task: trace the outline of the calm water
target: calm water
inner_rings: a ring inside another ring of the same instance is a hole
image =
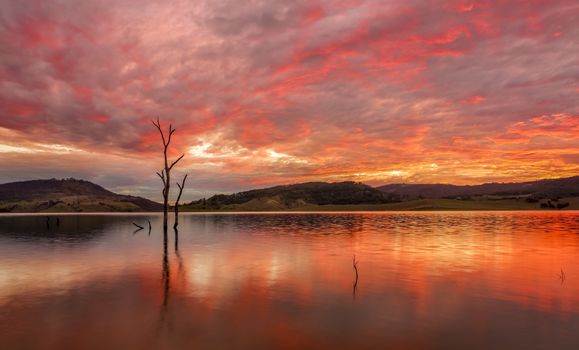
[[[198,214],[182,216],[178,239],[171,229],[165,242],[159,215],[60,215],[60,226],[46,226],[46,216],[0,216],[0,344],[1,349],[244,349],[291,348],[323,349],[579,349],[579,212],[481,212],[449,213],[425,213],[255,214]],[[356,288],[352,263],[353,253],[358,260],[359,277]],[[135,234],[132,221],[146,227]],[[149,235],[146,219],[150,218],[153,228]],[[561,281],[561,267],[567,277]]]

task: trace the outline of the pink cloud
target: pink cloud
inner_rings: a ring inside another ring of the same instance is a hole
[[[26,7],[13,0],[0,4],[0,128],[15,134],[5,141],[11,145],[58,144],[106,157],[114,153],[116,179],[131,177],[131,169],[123,169],[121,158],[153,162],[160,143],[149,121],[158,116],[177,127],[173,154],[187,153],[186,165],[196,173],[198,191],[231,191],[253,184],[273,184],[306,180],[365,179],[363,174],[404,174],[405,178],[388,178],[383,181],[435,181],[471,183],[497,179],[520,180],[542,177],[550,174],[573,175],[578,171],[572,154],[577,153],[576,57],[578,29],[575,23],[577,8],[571,0],[539,1],[388,1],[259,1],[245,4],[230,0],[162,3],[151,1],[120,0],[115,2],[87,1],[36,2]],[[43,153],[33,159],[36,163],[44,159],[54,168],[32,172],[40,177],[58,173],[58,156]],[[210,140],[213,157],[195,157],[189,150]],[[7,164],[13,155],[0,152],[0,164]],[[96,177],[84,166],[74,174]],[[15,178],[0,172],[0,182]],[[376,175],[367,175],[367,181],[376,181]],[[63,163],[60,168],[76,166]]]

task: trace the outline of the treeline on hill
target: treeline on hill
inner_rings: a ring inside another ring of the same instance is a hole
[[[234,206],[266,198],[277,201],[286,208],[292,208],[307,204],[321,205],[336,204],[377,204],[394,202],[399,200],[399,196],[382,192],[372,187],[362,183],[352,182],[329,183],[321,182],[312,182],[299,184],[279,186],[263,189],[252,190],[228,195],[216,195],[209,198],[192,202],[186,205],[187,209],[200,210],[216,210]]]
[[[490,183],[479,185],[462,186],[442,184],[395,184],[378,187],[382,192],[398,195],[404,200],[426,198],[466,199],[470,197],[479,196],[526,196],[532,201],[548,200],[549,199],[553,200],[562,198],[579,196],[579,176],[557,179],[551,179],[519,183]]]

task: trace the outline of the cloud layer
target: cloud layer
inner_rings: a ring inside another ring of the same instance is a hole
[[[303,181],[430,182],[475,183],[490,181],[512,181],[579,174],[579,47],[578,4],[569,0],[538,1],[373,1],[369,0],[299,1],[270,0],[243,2],[229,0],[156,2],[140,0],[32,1],[0,0],[0,182],[41,177],[79,176],[98,181],[112,189],[159,197],[154,171],[161,166],[160,141],[150,120],[158,116],[176,126],[174,152],[187,154],[180,171],[191,173],[190,198],[266,185]]]

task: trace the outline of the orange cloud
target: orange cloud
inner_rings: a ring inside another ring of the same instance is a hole
[[[427,1],[273,1],[245,4],[233,1],[159,4],[153,1],[120,0],[110,7],[97,0],[88,0],[71,7],[67,1],[27,7],[7,3],[0,25],[0,127],[11,135],[0,142],[0,167],[9,168],[21,151],[43,149],[39,154],[25,153],[28,163],[18,162],[18,169],[0,172],[0,182],[19,180],[19,174],[36,177],[73,175],[103,181],[109,187],[157,194],[154,171],[159,165],[159,139],[149,120],[159,117],[177,127],[172,156],[185,153],[184,169],[195,173],[194,194],[241,190],[252,186],[314,180],[339,180],[473,183],[500,180],[511,181],[577,174],[577,127],[575,38],[577,29],[568,0],[540,1],[468,1],[448,0],[437,4]],[[110,175],[101,177],[74,162],[78,154],[62,156],[60,146],[115,163],[106,168]],[[122,165],[147,162],[138,172]],[[125,185],[135,176],[141,184]]]

